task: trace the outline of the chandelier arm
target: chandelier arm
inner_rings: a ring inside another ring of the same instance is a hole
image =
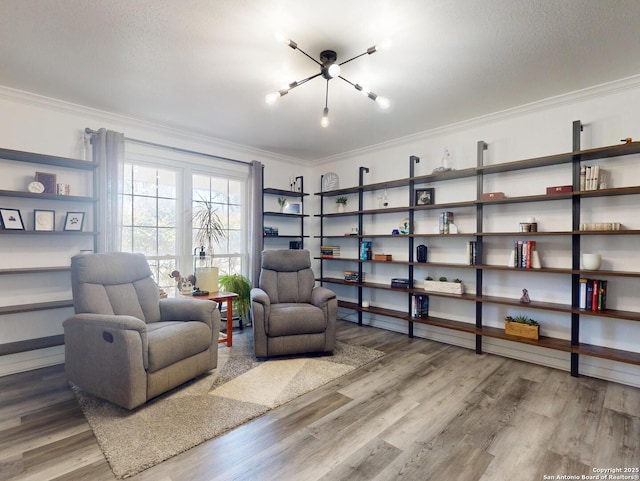
[[[307,82],[321,75],[322,73],[320,72],[304,79],[298,81],[292,82],[289,86],[289,90],[290,90]]]
[[[329,81],[327,78],[326,82],[326,86],[325,103],[325,108],[328,108],[328,95],[329,85]]]
[[[338,76],[338,77],[355,88],[357,88],[355,83],[354,83],[350,81],[344,77],[342,76]]]
[[[300,48],[298,47],[295,49],[299,51],[303,54],[310,59],[315,63],[321,66],[322,66],[322,63],[315,59]]]
[[[349,59],[345,61],[340,63],[339,65],[341,66],[356,59],[368,54],[368,52],[366,51],[362,53]]]

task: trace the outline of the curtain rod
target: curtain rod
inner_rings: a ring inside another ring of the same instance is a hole
[[[248,162],[201,152],[157,143],[133,138],[125,137],[125,140],[144,145],[172,150],[177,152],[197,155],[215,159],[245,165],[251,165],[251,162]],[[98,131],[93,130],[88,127],[85,129],[85,133],[91,135],[97,135]]]

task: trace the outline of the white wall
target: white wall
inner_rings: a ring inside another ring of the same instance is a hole
[[[296,160],[206,137],[176,130],[19,91],[0,87],[0,148],[11,149],[74,158],[83,158],[84,128],[88,127],[95,130],[103,127],[124,132],[126,137],[244,161],[259,160],[265,164],[265,186],[287,188],[289,174],[307,176],[311,169],[308,165]],[[66,265],[72,255],[92,246],[92,237],[58,237],[8,236],[0,236],[0,269],[44,265]],[[0,276],[0,305],[4,306],[32,302],[71,298],[69,272],[36,275]],[[0,316],[0,344],[56,335],[63,332],[62,321],[73,313],[71,308]],[[63,346],[0,357],[0,376],[64,362]],[[36,164],[18,164],[0,161],[0,190],[26,190],[27,181],[33,180]],[[29,199],[3,198],[1,207],[21,208],[27,228],[31,228],[31,211],[35,208],[63,209],[68,206],[44,206]],[[158,154],[158,150],[137,144],[129,144],[127,148],[141,155]],[[91,194],[79,191],[83,179],[72,179],[76,195]],[[55,219],[58,226],[63,212]],[[171,156],[178,159],[181,155],[176,153]]]
[[[329,172],[339,173],[341,188],[357,186],[359,166],[369,167],[365,184],[409,177],[409,155],[417,155],[421,160],[416,166],[416,175],[428,174],[441,164],[444,148],[450,150],[456,169],[475,167],[477,141],[482,140],[490,145],[483,158],[486,165],[572,151],[572,122],[579,119],[585,126],[581,138],[582,149],[619,144],[626,136],[640,141],[640,75],[454,125],[318,161],[314,171],[316,176]],[[534,300],[570,304],[570,277],[566,275],[504,273],[486,270],[484,278],[485,294],[519,299],[522,287],[527,289]],[[569,200],[485,208],[485,231],[517,231],[517,223],[535,215],[540,230],[571,230]],[[502,191],[509,196],[544,194],[547,186],[572,184],[569,165],[558,167],[495,175],[485,179],[485,192]],[[587,317],[581,323],[581,341],[637,352],[640,327],[637,322]],[[629,229],[640,229],[640,219],[637,215],[640,195],[583,200],[583,220],[589,222],[620,221]],[[590,238],[583,240],[583,248],[603,253],[605,268],[640,272],[640,257],[637,253],[638,237],[622,236],[614,239]],[[484,350],[563,369],[569,369],[569,354],[484,337]],[[640,367],[580,356],[580,373],[640,386]],[[610,278],[610,308],[640,312],[639,279]],[[607,162],[608,187],[640,185],[639,155]],[[539,252],[546,267],[571,267],[570,239],[566,237],[538,238]],[[475,177],[430,185],[436,188],[436,202],[451,202],[476,199]],[[432,296],[429,314],[475,323],[474,302],[446,301]],[[422,238],[415,241],[429,245],[431,255],[443,262],[461,262],[465,252],[465,241]],[[531,309],[527,314],[541,321],[543,335],[570,339],[570,316]],[[415,323],[415,335],[475,348],[474,336],[457,332],[424,326]],[[406,213],[366,216],[364,233],[392,233]],[[406,311],[406,295],[365,289],[365,296],[372,304]],[[473,293],[475,287],[475,272],[470,269],[416,269],[414,277],[422,280],[426,275],[460,277]],[[369,281],[388,283],[391,277],[407,277],[407,267],[366,264],[365,269]],[[408,260],[407,243],[401,239],[376,239],[373,252],[384,252],[399,260]],[[486,238],[490,248],[486,263],[505,264],[512,246],[503,238]],[[522,309],[485,305],[483,315],[485,324],[500,327],[505,315],[523,313]],[[416,233],[427,233],[438,227],[438,210],[416,213]],[[455,209],[456,222],[463,232],[475,232],[475,208]],[[354,218],[337,218],[325,223],[325,233],[336,234],[348,232],[358,221]],[[407,322],[365,315],[365,323],[407,333]],[[344,271],[358,267],[347,262],[324,262],[325,275],[340,277]],[[408,206],[407,188],[388,189],[389,206]],[[357,257],[357,240],[330,240],[340,245],[344,257]],[[351,287],[330,285],[343,299],[356,300],[357,290]],[[365,208],[376,208],[379,193],[365,194]],[[357,198],[352,194],[347,210],[357,209]],[[341,314],[352,320],[358,319],[353,311],[341,310]],[[325,212],[333,212],[335,198],[325,203]],[[311,231],[319,231],[319,221],[313,218]],[[309,248],[317,252],[319,241]],[[317,195],[314,208],[319,211]]]
[[[635,77],[424,133],[308,164],[257,150],[124,117],[0,87],[0,147],[70,157],[82,156],[82,137],[85,126],[94,129],[103,127],[124,132],[129,137],[246,161],[259,160],[265,164],[265,186],[288,189],[290,176],[304,175],[306,192],[320,192],[320,174],[333,171],[339,174],[342,188],[357,185],[358,166],[370,167],[364,182],[373,183],[409,176],[409,155],[418,155],[422,161],[416,166],[416,175],[430,173],[439,163],[444,148],[450,149],[457,169],[475,166],[477,140],[485,140],[489,145],[484,162],[495,163],[571,151],[571,121],[580,119],[586,126],[581,140],[583,148],[611,145],[626,137],[640,138],[640,77]],[[0,343],[62,333],[61,323],[71,309],[2,317],[0,321]],[[581,333],[586,341],[637,350],[638,326],[631,322],[613,321],[605,327],[599,318],[586,324]],[[484,338],[485,351],[568,369],[568,354]],[[54,278],[42,277],[20,281],[12,287],[0,283],[0,305],[13,304],[35,284],[51,299],[69,297],[69,280],[59,275]],[[0,357],[0,375],[63,362],[63,348],[55,348]],[[583,357],[580,370],[586,374],[640,386],[640,368]],[[552,298],[570,287],[561,281],[550,281],[528,276],[513,285],[502,286],[514,297],[525,284],[536,301]],[[533,173],[525,178],[507,178],[513,196],[550,185],[569,184],[565,172],[558,171],[559,178],[548,179],[548,172]],[[49,253],[39,245],[0,244],[0,269],[19,259],[30,259],[36,264]],[[475,342],[470,335],[416,325],[415,335],[473,348]],[[444,187],[437,185],[436,198],[441,202],[475,198],[475,187],[460,179]],[[543,223],[564,223],[547,205],[536,206],[536,212],[500,211],[507,231],[514,221],[533,214]],[[612,186],[639,184],[637,158],[620,162],[623,169],[615,172],[610,182]],[[434,301],[432,310],[467,321],[473,321],[472,303],[438,303]],[[639,255],[624,241],[617,249],[624,254],[607,259],[615,268],[625,261],[627,270],[640,271]],[[312,236],[318,234],[319,220],[312,215],[319,212],[318,197],[311,195],[305,199],[306,213],[312,214],[304,228]],[[637,196],[630,196],[635,204],[630,207],[626,202],[608,204],[628,224],[640,229],[633,211],[638,202]],[[555,336],[568,337],[568,320],[539,312]],[[387,318],[367,320],[372,325],[406,333],[407,323]],[[560,264],[568,262],[561,244],[545,249],[546,261]],[[375,229],[391,230],[403,216],[394,214],[389,217],[377,216]],[[638,287],[619,301],[629,310],[640,311],[640,301],[634,297]],[[400,260],[407,250],[392,241],[376,247],[394,254]],[[389,190],[390,205],[407,205],[406,194]],[[463,229],[473,230],[473,217],[460,212],[457,221]],[[393,296],[378,293],[372,302],[383,302],[394,308],[398,301]],[[387,280],[397,274],[389,265],[371,273]],[[311,238],[304,241],[313,254],[318,251],[320,240]],[[485,318],[501,319],[504,311],[488,309]],[[340,231],[350,229],[354,222],[344,221],[331,227]],[[433,227],[433,219],[418,219],[418,229]],[[441,275],[463,275],[465,282],[474,282],[468,273],[454,271]],[[63,249],[76,250],[79,246],[59,246],[62,257],[70,257]],[[593,212],[593,222],[609,214],[602,210]],[[16,188],[5,184],[7,180],[0,176],[0,189]],[[377,202],[376,195],[366,198],[372,208]],[[439,246],[440,255],[447,256],[448,246]],[[606,246],[595,244],[594,249],[605,250]],[[505,185],[504,180],[496,180],[496,186]],[[346,291],[340,295],[353,295]]]

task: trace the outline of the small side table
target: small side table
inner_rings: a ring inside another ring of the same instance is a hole
[[[233,317],[232,303],[234,299],[238,297],[238,293],[218,291],[220,292],[212,293],[202,296],[181,296],[184,297],[189,297],[193,299],[206,300],[217,302],[219,310],[221,310],[222,303],[226,301],[227,307],[227,335],[219,338],[218,343],[226,343],[228,347],[232,347],[232,339]]]

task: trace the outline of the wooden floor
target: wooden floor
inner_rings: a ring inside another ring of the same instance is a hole
[[[596,468],[628,468],[634,477],[640,464],[640,389],[585,377],[572,378],[568,373],[491,355],[477,356],[473,351],[340,321],[337,335],[339,340],[387,351],[385,358],[297,399],[221,437],[214,439],[129,479],[136,481],[219,480],[331,480],[490,481],[501,480],[536,481],[570,476],[593,475]],[[115,480],[64,378],[62,365],[0,378],[0,480]]]

